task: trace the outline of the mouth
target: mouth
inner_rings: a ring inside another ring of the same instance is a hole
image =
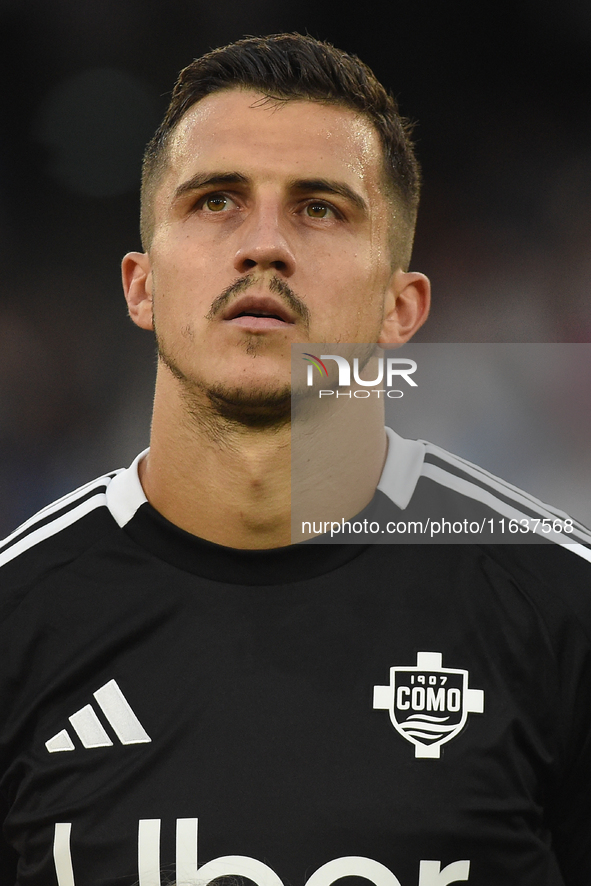
[[[295,324],[295,317],[287,307],[279,301],[269,296],[258,296],[251,294],[246,294],[232,303],[222,314],[222,320],[233,325],[254,330],[279,329]]]

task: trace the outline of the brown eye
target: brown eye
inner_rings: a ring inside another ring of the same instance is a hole
[[[222,211],[227,208],[229,202],[227,198],[221,195],[213,195],[208,197],[205,201],[204,205],[206,209],[212,212],[218,212]]]
[[[320,219],[327,218],[331,212],[330,208],[326,205],[322,203],[310,203],[306,208],[307,213],[311,218]]]

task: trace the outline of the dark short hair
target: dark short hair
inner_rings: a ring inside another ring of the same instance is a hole
[[[294,33],[247,38],[214,50],[197,59],[180,72],[164,119],[146,148],[143,162],[141,227],[142,241],[146,250],[150,245],[153,230],[153,205],[156,188],[166,167],[168,145],[178,123],[193,105],[209,94],[232,88],[252,89],[273,100],[283,101],[301,99],[336,105],[359,112],[372,123],[379,136],[384,153],[385,181],[397,205],[403,212],[403,229],[397,232],[404,264],[409,261],[420,189],[420,170],[411,139],[411,124],[399,114],[397,102],[361,60],[314,38]]]

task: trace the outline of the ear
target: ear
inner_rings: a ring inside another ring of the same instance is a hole
[[[152,274],[150,260],[147,253],[132,252],[124,256],[122,263],[122,279],[125,297],[127,302],[129,314],[134,323],[142,329],[153,330],[152,289]]]
[[[430,282],[426,276],[417,272],[405,272],[399,269],[392,276],[386,295],[384,310],[384,320],[381,332],[377,343],[382,346],[401,345],[408,341],[423,324],[428,316],[430,305]]]

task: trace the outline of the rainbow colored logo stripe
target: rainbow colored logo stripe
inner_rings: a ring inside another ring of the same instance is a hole
[[[328,377],[328,372],[324,363],[319,358],[312,354],[305,353],[302,358],[308,363],[312,365],[317,368],[320,373],[326,377]],[[309,384],[311,384],[311,376],[310,378]]]

